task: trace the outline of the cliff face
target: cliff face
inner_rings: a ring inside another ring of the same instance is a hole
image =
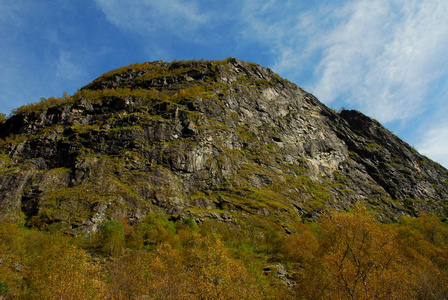
[[[375,121],[355,111],[334,112],[311,95],[266,68],[235,59],[222,61],[158,62],[131,65],[106,73],[70,97],[48,100],[18,109],[15,114],[0,125],[1,146],[0,203],[0,219],[18,219],[24,217],[28,225],[43,228],[53,226],[66,230],[94,231],[104,219],[123,217],[136,222],[150,211],[162,210],[176,218],[195,217],[198,222],[210,218],[232,223],[248,214],[264,215],[285,225],[298,217],[313,218],[327,208],[345,209],[358,202],[364,203],[379,212],[379,216],[386,221],[404,215],[417,215],[423,212],[434,212],[442,217],[448,215],[448,170],[422,156]]]

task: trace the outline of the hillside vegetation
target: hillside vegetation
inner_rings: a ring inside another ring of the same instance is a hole
[[[197,226],[191,219],[173,222],[159,214],[149,214],[140,224],[130,225],[125,221],[106,221],[97,232],[84,237],[72,238],[60,234],[27,229],[18,224],[2,223],[0,227],[0,294],[6,299],[139,299],[143,297],[150,299],[445,299],[448,294],[448,226],[435,216],[425,215],[418,218],[403,217],[395,224],[380,224],[365,208],[357,208],[352,212],[330,212],[315,223],[297,223],[295,233],[286,234],[279,228],[272,227],[255,216],[248,219],[238,227],[229,227],[221,222],[209,221]]]

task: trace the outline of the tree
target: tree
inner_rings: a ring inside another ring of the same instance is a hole
[[[20,299],[103,299],[105,288],[104,283],[100,274],[101,270],[100,266],[92,261],[90,255],[83,250],[71,244],[69,238],[58,235],[51,235],[47,233],[32,231],[26,232],[26,243],[22,249],[25,251],[21,268],[22,276],[21,285],[21,289],[15,292],[15,296]]]
[[[185,245],[185,250],[180,253],[182,257],[185,269],[188,270],[188,276],[187,287],[189,294],[194,295],[194,299],[260,299],[260,293],[255,283],[255,280],[250,275],[242,262],[234,259],[221,240],[215,235],[205,236],[192,232],[187,238]]]
[[[393,226],[396,236],[397,244],[402,254],[413,267],[412,272],[415,282],[414,291],[418,299],[448,299],[448,226],[437,217],[429,214],[423,214],[418,218],[402,217],[397,224]]]
[[[183,247],[173,248],[169,243],[161,243],[152,253],[144,250],[131,252],[109,267],[109,273],[111,280],[109,287],[109,293],[113,299],[135,299],[146,295],[151,299],[261,299],[260,293],[253,277],[249,274],[242,262],[232,258],[228,250],[217,236],[203,236],[195,232],[191,232],[184,236]]]
[[[313,299],[333,298],[344,299],[395,299],[412,298],[408,291],[412,284],[408,269],[394,243],[394,237],[389,231],[383,230],[368,212],[362,208],[358,208],[352,213],[332,213],[322,218],[319,231],[320,237],[319,246],[313,266],[304,271],[304,279],[298,290]]]
[[[122,223],[118,221],[112,220],[104,221],[100,227],[98,234],[98,241],[100,249],[105,253],[112,255],[115,255],[120,253],[124,250],[125,242],[124,227]]]

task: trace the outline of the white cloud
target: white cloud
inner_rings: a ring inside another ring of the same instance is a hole
[[[291,79],[300,78],[300,84],[305,81],[305,88],[316,95],[321,101],[359,109],[383,122],[390,122],[400,120],[406,121],[422,112],[428,104],[427,95],[432,83],[442,76],[447,76],[448,62],[446,55],[448,48],[448,2],[444,0],[428,0],[424,1],[410,0],[361,0],[347,1],[342,5],[334,2],[308,9],[304,7],[297,9],[291,6],[285,8],[280,0],[257,1],[260,8],[256,11],[253,4],[246,4],[244,12],[246,21],[249,25],[245,32],[245,36],[270,44],[273,52],[277,57],[274,70]],[[277,18],[265,18],[266,9],[282,10],[282,14],[276,12],[273,16],[282,15]],[[305,69],[308,74],[300,73]],[[433,105],[443,105],[439,102]]]
[[[197,1],[192,0],[188,1],[174,0],[132,0],[128,1],[112,0],[96,0],[97,4],[104,13],[110,22],[119,28],[145,35],[149,33],[162,32],[167,32],[187,39],[192,37],[198,27],[204,25],[211,20],[212,14],[200,11]]]
[[[352,2],[342,8],[341,13],[348,22],[343,22],[328,34],[320,46],[324,48],[324,57],[319,65],[314,93],[324,101],[330,102],[345,95],[350,103],[355,103],[362,109],[377,118],[382,122],[387,122],[401,119],[405,120],[415,116],[423,110],[424,105],[428,104],[425,100],[431,81],[442,75],[440,64],[446,64],[445,59],[448,46],[448,20],[446,16],[448,5],[447,1],[403,2],[392,2],[379,0],[374,2],[370,1],[362,1]]]
[[[448,1],[426,1],[424,2],[403,2],[399,12],[394,13],[400,18],[389,26],[392,33],[390,41],[370,60],[371,66],[365,74],[365,79],[360,83],[366,91],[360,95],[363,106],[374,115],[384,122],[400,119],[406,120],[422,112],[428,105],[443,105],[434,99],[432,103],[428,98],[428,94],[431,88],[431,83],[441,76],[448,75],[447,70],[448,65],[445,58],[448,47],[448,20],[446,16],[448,12]],[[376,90],[381,91],[378,104],[369,101]],[[395,15],[391,11],[389,15]]]
[[[427,118],[426,122],[419,126],[416,136],[415,147],[421,153],[429,157],[435,161],[441,164],[448,169],[448,105],[444,107],[435,107],[430,117]],[[443,99],[448,99],[448,87],[444,87],[445,89],[437,93],[442,96]]]
[[[316,70],[317,83],[313,89],[315,94],[327,103],[332,101],[341,95],[348,94],[365,87],[362,82],[366,80],[367,73],[371,68],[375,60],[381,53],[384,44],[388,42],[388,37],[383,34],[384,28],[384,24],[388,16],[388,7],[387,3],[361,1],[348,4],[334,13],[335,19],[335,28],[328,32],[324,32],[313,38],[313,50],[323,50],[323,56]]]
[[[417,145],[417,149],[423,154],[431,158],[444,166],[448,169],[448,123],[446,124],[440,125],[429,130],[423,134],[422,141]]]

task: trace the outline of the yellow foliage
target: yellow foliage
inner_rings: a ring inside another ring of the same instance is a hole
[[[315,254],[312,265],[308,265],[300,277],[298,291],[306,295],[308,299],[336,298],[341,299],[401,299],[413,296],[408,291],[413,284],[409,275],[409,268],[402,263],[403,257],[395,246],[393,237],[389,232],[382,230],[375,220],[364,209],[359,209],[354,213],[334,213],[324,217],[320,223],[320,235],[319,246]]]
[[[194,230],[182,223],[174,223],[161,214],[149,214],[142,223],[130,225],[125,220],[105,222],[95,238],[96,247],[89,248],[98,258],[94,260],[88,252],[72,243],[76,240],[61,235],[29,230],[20,226],[4,222],[0,224],[0,298],[11,299],[194,299],[270,299],[296,297],[302,299],[444,299],[448,297],[448,259],[447,238],[448,226],[434,216],[424,215],[420,218],[402,218],[397,224],[380,224],[364,209],[358,208],[350,213],[331,213],[322,217],[318,223],[297,224],[293,233],[286,235],[263,219],[248,221],[241,227],[233,227],[223,223],[209,222]],[[288,270],[288,287],[274,271],[265,276],[264,266],[282,263]]]
[[[283,251],[286,260],[297,264],[301,267],[307,267],[313,260],[317,251],[318,247],[318,241],[317,239],[310,230],[309,227],[303,224],[296,224],[297,232],[288,236],[284,240]]]
[[[104,298],[105,285],[100,274],[101,268],[92,261],[89,255],[82,249],[70,244],[70,239],[58,235],[54,236],[45,233],[27,230],[8,223],[1,223],[0,228],[0,261],[7,261],[7,263],[0,263],[0,280],[8,284],[12,289],[7,293],[15,298],[34,299],[100,299]]]
[[[191,274],[191,289],[190,293],[196,295],[198,299],[259,299],[260,295],[253,279],[245,268],[241,261],[238,261],[232,258],[229,251],[217,237],[204,237],[198,234],[192,234],[188,242],[190,246],[183,254],[186,265]]]
[[[57,97],[43,98],[38,102],[33,103],[29,103],[18,108],[12,110],[10,114],[16,115],[21,114],[25,114],[33,112],[37,112],[38,113],[43,111],[46,109],[74,101],[73,98],[68,95],[65,91],[62,97]]]
[[[229,252],[219,239],[202,236],[196,233],[186,235],[185,248],[181,249],[172,248],[169,244],[162,244],[155,252],[137,251],[130,254],[110,267],[110,275],[112,279],[110,286],[110,295],[113,299],[134,298],[145,296],[156,299],[260,299],[260,295],[255,283],[241,262],[231,258]]]
[[[21,291],[19,282],[22,280],[22,274],[21,270],[25,267],[25,237],[22,230],[21,230],[14,224],[4,222],[0,224],[0,283],[9,291],[3,291],[10,295],[18,295]],[[2,292],[0,292],[0,299],[2,295]]]

